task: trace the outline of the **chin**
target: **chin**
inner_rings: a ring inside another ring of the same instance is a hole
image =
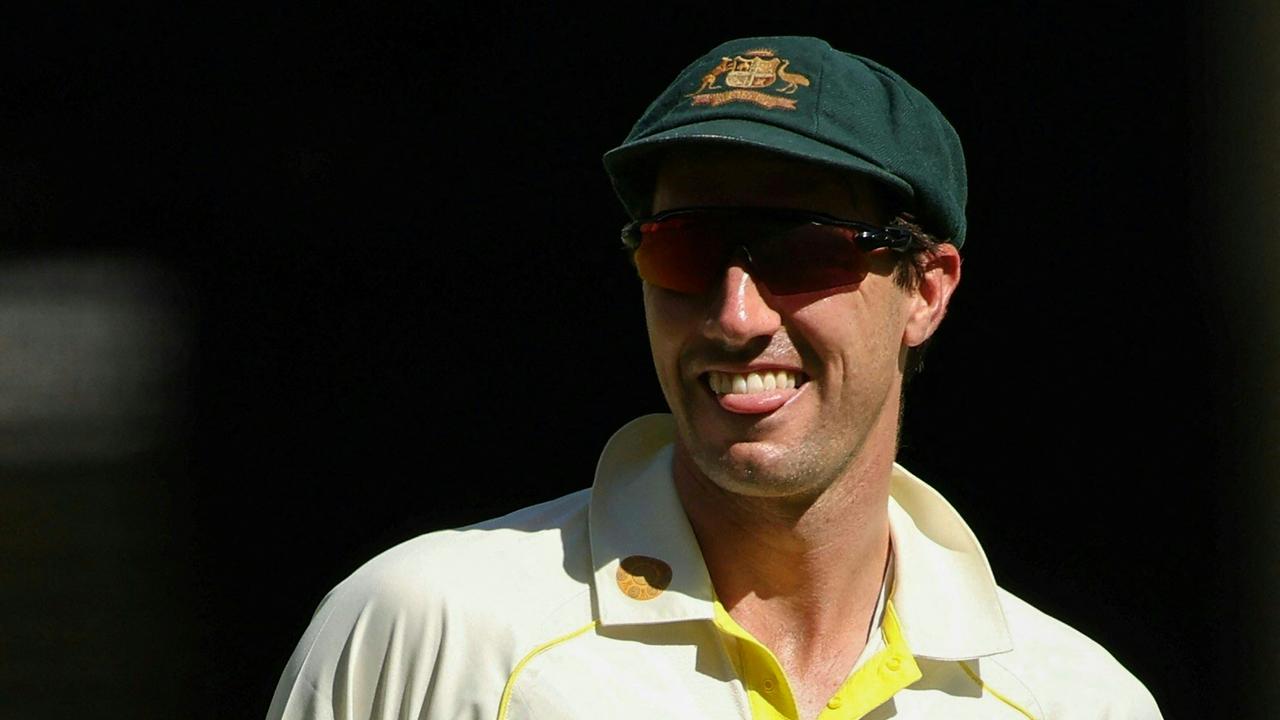
[[[724,491],[743,496],[763,498],[781,498],[811,496],[818,494],[830,483],[825,474],[794,462],[795,458],[783,456],[777,450],[764,443],[739,442],[728,447],[723,452],[709,451],[696,454],[694,460],[704,476]]]

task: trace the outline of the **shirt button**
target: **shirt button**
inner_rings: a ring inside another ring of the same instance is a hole
[[[897,672],[901,666],[901,658],[894,656],[887,659],[885,663],[886,669],[891,672]]]
[[[829,700],[827,704],[827,708],[833,710],[839,709],[842,705],[842,699],[839,695],[835,695]]]
[[[765,678],[762,683],[762,686],[765,692],[772,693],[776,688],[776,684],[772,678]]]

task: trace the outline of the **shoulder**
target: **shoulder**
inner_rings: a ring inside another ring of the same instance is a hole
[[[587,490],[472,526],[422,535],[379,554],[339,584],[323,599],[280,679],[268,718],[370,717],[384,710],[412,717],[454,717],[466,703],[496,703],[511,668],[532,645],[590,620],[591,560],[587,532]]]
[[[395,624],[422,637],[440,637],[443,633],[496,647],[517,642],[527,632],[536,635],[537,629],[565,603],[588,594],[592,570],[587,528],[589,491],[585,490],[472,526],[429,533],[397,545],[370,560],[328,593],[313,619],[332,626],[330,633],[357,626],[390,632]]]
[[[376,556],[337,586],[326,600],[343,597],[386,604],[405,612],[454,605],[479,609],[492,605],[529,606],[538,596],[571,593],[588,581],[591,572],[587,527],[589,491],[585,490],[468,527],[429,533],[407,541]]]
[[[999,594],[1014,646],[1013,652],[991,657],[992,661],[1016,677],[1036,698],[1048,718],[1104,718],[1146,720],[1161,717],[1154,699],[1145,686],[1101,645],[1077,630],[1001,588]]]

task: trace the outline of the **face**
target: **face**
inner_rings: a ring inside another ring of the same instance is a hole
[[[874,252],[871,271],[860,284],[798,295],[774,295],[754,278],[742,258],[731,262],[714,288],[700,295],[684,294],[644,284],[646,319],[657,375],[677,425],[677,474],[691,473],[734,493],[763,497],[814,497],[847,473],[858,457],[868,452],[894,455],[905,348],[923,341],[936,325],[921,292],[908,291],[893,283],[894,258],[885,250]],[[884,225],[872,186],[825,169],[769,155],[724,150],[670,158],[659,171],[652,212],[698,206],[767,206],[799,209]]]

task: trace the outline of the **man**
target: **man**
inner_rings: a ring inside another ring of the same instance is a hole
[[[653,363],[673,416],[643,417],[620,430],[603,450],[593,488],[460,531],[432,533],[394,548],[364,566],[326,597],[287,668],[272,703],[271,718],[882,718],[1154,718],[1160,715],[1147,690],[1098,645],[998,588],[977,541],[946,500],[894,462],[903,383],[942,320],[961,273],[966,181],[959,140],[931,102],[890,70],[811,38],[757,38],[727,42],[693,64],[659,97],[604,163],[633,221],[623,232],[642,280]]]

